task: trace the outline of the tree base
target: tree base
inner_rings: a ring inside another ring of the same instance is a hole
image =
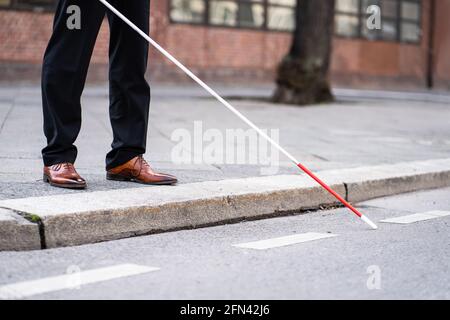
[[[290,104],[302,106],[330,102],[334,101],[334,97],[329,87],[321,87],[314,90],[302,90],[290,88],[282,85],[278,85],[272,98],[273,102],[277,103]]]
[[[272,100],[277,103],[282,103],[300,105],[305,105],[329,102],[334,100],[329,83],[328,74],[326,64],[320,59],[306,59],[294,58],[288,56],[283,59],[278,68],[277,77],[277,87]]]

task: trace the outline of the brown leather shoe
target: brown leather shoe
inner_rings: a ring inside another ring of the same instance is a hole
[[[87,186],[86,182],[77,172],[74,167],[72,163],[61,163],[50,166],[45,166],[44,168],[43,181],[53,186],[58,187],[72,189],[83,189]]]
[[[123,181],[127,181],[134,182],[151,185],[172,185],[177,183],[177,177],[167,174],[160,173],[156,173],[145,160],[142,156],[137,156],[126,163],[117,167],[111,169],[107,171],[107,180]]]

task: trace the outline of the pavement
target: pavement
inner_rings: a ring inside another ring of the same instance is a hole
[[[209,163],[202,160],[189,163],[174,163],[171,154],[177,146],[176,133],[184,129],[195,137],[196,124],[201,120],[202,134],[211,128],[226,137],[226,129],[247,129],[245,125],[216,101],[194,86],[152,86],[153,97],[151,110],[147,158],[156,169],[172,173],[180,177],[179,192],[160,187],[143,188],[139,185],[105,181],[104,155],[108,152],[112,137],[107,108],[107,89],[103,86],[88,86],[83,99],[83,125],[77,144],[80,153],[76,164],[79,172],[88,180],[89,190],[81,192],[52,188],[41,182],[42,161],[39,150],[46,144],[42,132],[42,119],[39,87],[31,85],[0,86],[0,209],[0,228],[5,238],[0,238],[0,250],[15,250],[79,244],[86,242],[64,238],[70,231],[67,225],[78,227],[92,224],[99,234],[85,241],[94,242],[179,228],[194,227],[205,224],[222,223],[251,216],[260,211],[250,207],[233,210],[233,214],[224,219],[218,218],[225,209],[232,207],[233,202],[215,202],[209,207],[211,186],[223,186],[232,181],[243,204],[247,194],[241,190],[267,185],[267,175],[275,180],[292,179],[299,171],[280,154],[276,170],[259,163]],[[416,190],[443,187],[450,184],[448,162],[450,151],[450,96],[444,93],[424,92],[399,92],[335,89],[338,98],[335,103],[305,107],[272,104],[267,100],[274,88],[269,85],[240,87],[219,85],[214,87],[255,123],[265,129],[279,129],[279,142],[304,164],[321,176],[342,178],[330,178],[329,183],[334,182],[340,193],[353,201],[362,201],[376,197]],[[295,206],[283,206],[279,193],[287,190],[284,184],[260,193],[268,196],[266,206],[274,212],[262,212],[263,216],[281,211],[300,211],[307,208],[336,204],[323,194],[309,204],[311,185],[306,182],[308,178],[301,174],[301,190],[296,187],[290,196],[301,194],[306,202],[294,201]],[[141,227],[138,223],[104,235],[100,231],[112,225],[107,222],[128,221],[136,214],[150,218],[149,213],[174,214],[162,222],[166,224]],[[72,224],[67,224],[69,220],[60,220],[55,230],[46,218],[57,215],[63,219],[71,214]],[[348,182],[359,181],[361,188],[349,197]],[[189,150],[183,154],[192,159],[200,158],[196,150]],[[67,201],[80,211],[64,211]],[[212,194],[230,200],[224,192],[217,189]],[[376,188],[386,191],[372,193],[375,181],[382,181]],[[62,206],[50,208],[52,199],[57,199]],[[203,190],[203,194],[181,193],[191,190]],[[183,216],[185,223],[178,225],[172,223]],[[145,202],[135,202],[138,196],[143,194]],[[121,206],[110,207],[115,198]],[[226,140],[225,146],[237,144]],[[26,239],[19,244],[16,239]],[[247,157],[253,150],[246,150]],[[403,177],[395,172],[404,172]],[[208,203],[197,202],[203,199]],[[53,237],[54,241],[45,242]]]
[[[359,208],[381,226],[377,231],[368,230],[345,209],[321,210],[305,214],[197,229],[172,232],[79,246],[27,252],[0,252],[0,298],[7,299],[245,299],[450,299],[449,257],[450,249],[449,227],[450,223],[450,188],[444,188],[375,199],[357,204]],[[403,224],[384,223],[380,220],[412,216],[410,215],[434,212],[427,220]],[[258,250],[248,248],[261,239],[265,241],[266,249]],[[312,241],[311,233],[319,233],[323,238]]]

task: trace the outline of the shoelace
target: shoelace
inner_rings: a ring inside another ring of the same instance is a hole
[[[139,166],[138,165],[139,170],[137,174],[135,175],[136,177],[140,175],[142,171],[143,167],[150,168],[151,168],[149,164],[147,162],[143,157],[142,155],[140,156],[138,156],[136,160],[135,165],[135,167],[137,163]]]
[[[68,171],[72,173],[74,173],[76,172],[74,167],[73,164],[69,163],[62,163],[52,166],[52,168],[53,170],[58,171],[62,168],[63,168]]]
[[[143,156],[138,157],[140,158],[141,164],[143,166],[150,168],[150,166],[147,161],[143,158]]]
[[[72,164],[68,163],[64,163],[63,166],[66,170],[73,171],[74,171],[74,166]]]

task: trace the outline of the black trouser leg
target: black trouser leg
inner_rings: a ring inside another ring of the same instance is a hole
[[[145,78],[148,56],[148,42],[112,13],[108,11],[108,16],[110,27],[110,70],[109,74],[110,86],[110,117],[113,133],[112,149],[106,156],[106,168],[109,169],[122,164],[137,156],[145,153],[150,99],[150,88]],[[141,29],[148,34],[149,30],[149,0],[134,0],[130,1],[114,0],[111,3]]]
[[[81,124],[81,112],[80,99],[85,83],[87,71],[97,35],[106,11],[100,2],[93,0],[59,0],[54,21],[54,30],[45,53],[42,76],[42,90],[44,121],[44,132],[47,138],[48,145],[42,151],[44,164],[48,166],[63,162],[75,162],[77,151],[74,143],[79,132]],[[67,26],[67,20],[69,16],[66,9],[73,4],[81,8],[81,30],[70,30]]]

